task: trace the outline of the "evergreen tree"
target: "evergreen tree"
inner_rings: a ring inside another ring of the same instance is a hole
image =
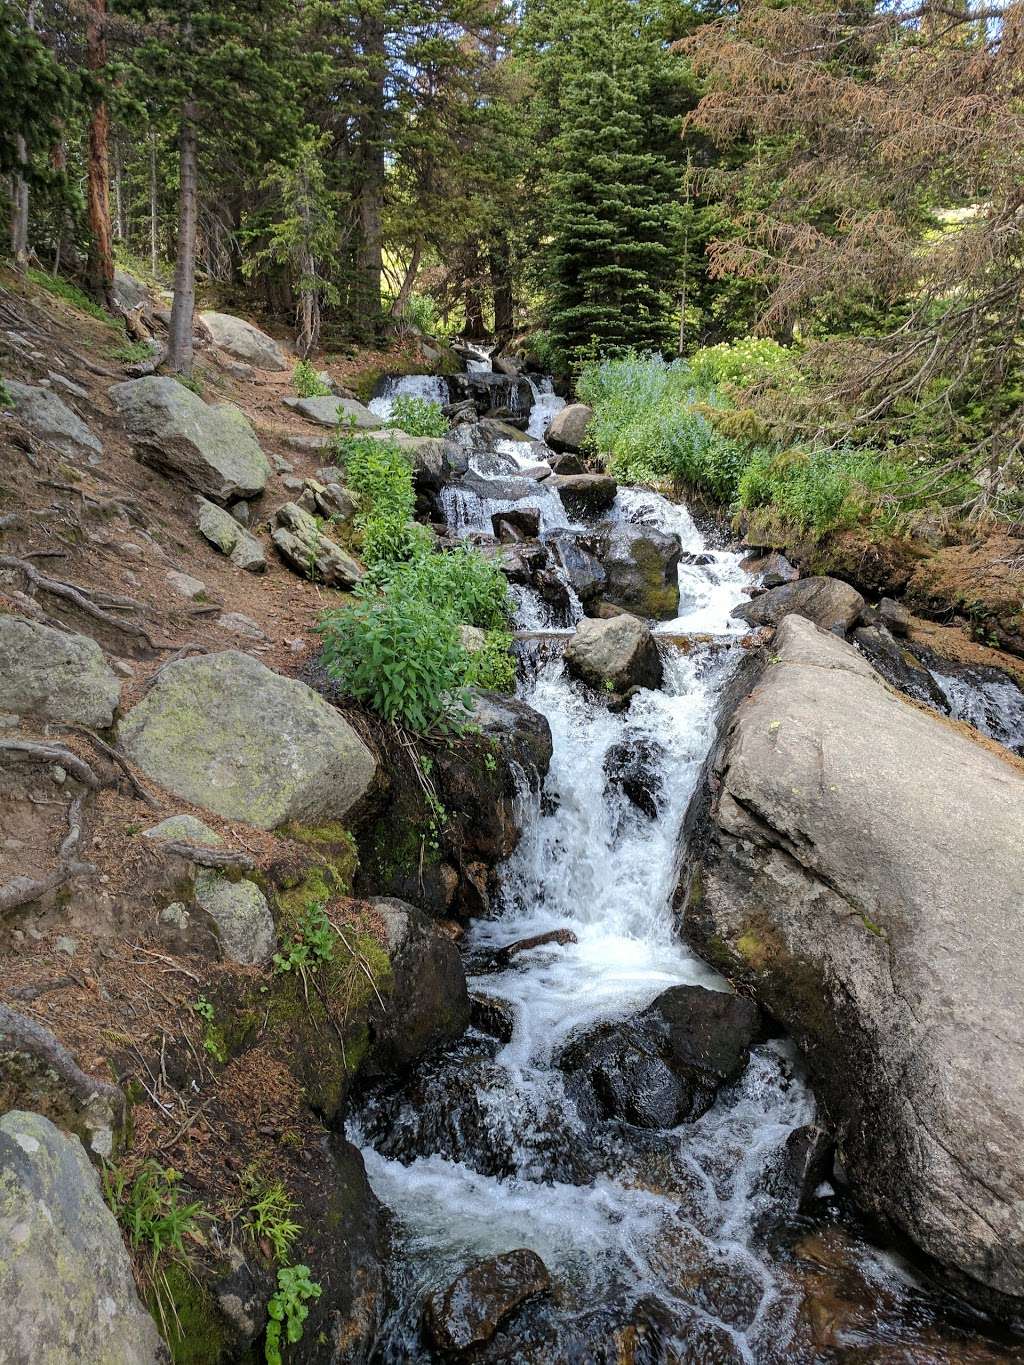
[[[551,169],[546,179],[549,216],[546,316],[552,343],[563,366],[590,353],[609,354],[630,348],[659,349],[669,346],[675,327],[673,316],[678,269],[681,169],[678,110],[682,69],[668,51],[662,11],[628,0],[587,0],[563,9],[565,25],[542,59],[542,80],[556,76],[556,135],[550,145]]]
[[[176,118],[179,144],[179,206],[173,301],[167,362],[173,372],[191,372],[200,153],[214,151],[248,169],[255,179],[270,159],[287,154],[301,128],[298,85],[307,67],[298,39],[297,10],[293,0],[118,0],[117,11],[132,17],[137,27],[128,73],[143,108],[160,118]]]

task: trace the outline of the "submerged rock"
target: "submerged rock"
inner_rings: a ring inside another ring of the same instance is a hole
[[[1024,1301],[1024,1162],[1019,1136],[1024,1120],[1024,987],[1015,931],[1024,885],[1024,776],[1010,761],[890,691],[852,647],[795,615],[780,624],[770,655],[752,656],[735,682],[735,701],[689,811],[687,854],[680,891],[687,935],[717,968],[747,985],[799,1042],[826,1110],[837,1126],[840,1158],[860,1204],[907,1236],[978,1300],[1019,1311]]]
[[[596,552],[607,577],[603,597],[613,605],[640,616],[658,620],[673,619],[679,612],[678,568],[682,542],[677,534],[623,523],[610,523],[599,529]]]
[[[129,1258],[116,1221],[101,1195],[99,1179],[78,1139],[63,1135],[47,1117],[14,1109],[0,1118],[0,1243],[5,1250],[0,1262],[0,1350],[11,1362],[87,1362],[91,1365],[163,1365],[169,1359],[154,1323],[138,1299]]]
[[[621,693],[632,687],[658,688],[661,684],[663,671],[654,636],[646,624],[634,616],[625,614],[608,620],[585,618],[578,624],[575,635],[566,646],[564,657],[569,672],[593,687]]]
[[[106,730],[112,723],[121,695],[121,683],[109,666],[99,646],[91,638],[53,628],[21,616],[0,614],[0,712],[61,724],[77,724]]]
[[[425,1314],[426,1325],[436,1345],[446,1351],[463,1352],[490,1340],[502,1322],[526,1300],[546,1291],[550,1285],[550,1277],[541,1259],[529,1249],[520,1249],[478,1262],[464,1270],[445,1290],[437,1292],[428,1299]]]
[[[653,821],[660,813],[661,768],[667,751],[656,739],[640,735],[621,740],[610,747],[604,758],[603,769],[606,781],[606,792],[621,791],[631,804]]]
[[[363,795],[373,779],[376,763],[367,748],[341,715],[302,683],[276,674],[252,657],[234,650],[171,662],[162,671],[147,696],[123,719],[118,733],[125,752],[153,780],[182,799],[266,830],[291,822],[315,824],[342,818]]]
[[[862,595],[842,580],[828,577],[811,577],[784,584],[742,604],[733,611],[734,616],[754,626],[776,626],[785,616],[796,615],[812,622],[823,629],[844,635],[853,627],[865,605]]]

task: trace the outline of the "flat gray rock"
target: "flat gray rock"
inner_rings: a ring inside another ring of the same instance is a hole
[[[355,559],[323,532],[314,516],[295,503],[289,502],[278,508],[274,514],[271,538],[285,562],[298,574],[315,582],[343,589],[351,588],[363,577],[364,571]]]
[[[90,464],[98,464],[103,452],[102,444],[84,421],[59,397],[51,389],[26,385],[7,379],[4,384],[13,401],[15,411],[30,432],[54,448],[73,458],[85,456]]]
[[[680,886],[687,936],[721,971],[745,985],[799,1042],[838,1133],[843,1164],[860,1204],[897,1227],[955,1277],[972,1301],[1019,1313],[1024,1297],[1024,965],[1019,947],[1024,879],[1024,773],[999,753],[892,691],[853,647],[795,614],[782,619],[773,643],[743,665],[736,691],[747,693],[726,719],[687,819],[689,855]]]
[[[51,628],[28,618],[14,615],[0,615],[0,712],[63,724],[79,724],[103,730],[111,725],[121,694],[121,683],[107,663],[98,645],[88,637]]]
[[[47,1117],[14,1109],[0,1118],[0,1262],[0,1359],[34,1365],[162,1365],[170,1359],[153,1322],[138,1298],[128,1254],[116,1221],[101,1195],[99,1178],[78,1139],[62,1134]]]
[[[381,421],[364,405],[357,400],[328,396],[307,398],[288,397],[283,400],[285,404],[307,420],[326,427],[350,427],[356,430],[369,430],[381,427]]]
[[[776,625],[786,616],[795,614],[826,630],[843,635],[854,625],[865,605],[864,597],[842,580],[824,576],[799,579],[778,586],[741,605],[733,612],[734,616],[753,625]]]
[[[263,370],[281,371],[289,369],[291,362],[279,343],[253,324],[232,315],[207,310],[199,316],[209,330],[214,343],[217,347],[238,360]]]
[[[203,870],[196,875],[195,898],[197,904],[211,919],[225,959],[244,965],[260,965],[269,959],[276,947],[276,937],[273,919],[266,898],[254,883],[246,879],[234,881],[217,871]]]
[[[109,393],[123,419],[138,459],[163,472],[181,477],[197,491],[219,504],[260,495],[270,474],[270,466],[248,422],[240,410],[229,404],[210,405],[169,376],[149,376],[113,385]]]
[[[569,672],[596,688],[624,692],[631,687],[658,688],[662,680],[662,666],[653,634],[646,623],[627,613],[607,620],[584,618],[579,622],[575,634],[566,647],[564,657]]]
[[[167,664],[146,697],[123,719],[118,734],[125,752],[151,779],[182,799],[259,828],[273,829],[289,822],[317,824],[342,819],[366,791],[374,777],[376,762],[352,727],[314,691],[299,681],[276,674],[248,654],[228,650]]]
[[[205,538],[237,567],[249,572],[258,573],[265,571],[266,561],[264,550],[258,539],[249,532],[226,510],[201,497],[196,499],[197,513],[197,528]]]

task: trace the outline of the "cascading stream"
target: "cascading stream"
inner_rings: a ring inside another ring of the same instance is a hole
[[[661,1175],[657,1183],[628,1130],[609,1146],[591,1148],[554,1058],[569,1037],[601,1021],[628,1017],[674,984],[729,989],[679,938],[671,911],[679,829],[713,735],[715,695],[736,661],[727,639],[746,629],[729,616],[750,583],[733,551],[709,547],[686,510],[649,491],[621,489],[610,516],[679,533],[687,561],[680,566],[680,616],[658,627],[661,634],[708,633],[716,643],[686,652],[664,642],[665,686],[644,693],[618,715],[565,674],[560,653],[545,648],[520,688],[520,696],[549,720],[554,752],[543,795],[528,793],[522,841],[502,869],[495,916],[471,924],[467,947],[469,963],[485,961],[495,949],[529,936],[568,928],[577,941],[524,952],[507,970],[476,975],[470,988],[508,1003],[515,1019],[511,1039],[503,1045],[474,1031],[447,1057],[431,1064],[414,1102],[386,1110],[372,1099],[350,1125],[377,1195],[397,1214],[402,1232],[406,1276],[378,1358],[389,1361],[431,1359],[418,1335],[419,1307],[427,1290],[444,1284],[471,1260],[524,1246],[540,1254],[558,1285],[559,1311],[571,1318],[603,1303],[657,1300],[678,1327],[680,1351],[706,1328],[732,1353],[684,1359],[811,1360],[788,1351],[801,1293],[759,1233],[774,1210],[773,1177],[793,1130],[814,1121],[814,1103],[789,1045],[779,1040],[755,1047],[745,1074],[697,1121],[660,1135]],[[651,821],[606,780],[608,750],[626,742],[646,747],[655,771],[658,813]],[[474,490],[472,508],[452,489],[444,502],[453,531],[490,530],[490,515],[509,503]],[[894,1305],[915,1291],[903,1267],[861,1246],[861,1274],[874,1277]],[[534,591],[516,588],[519,627],[543,630],[549,617]],[[470,456],[474,470],[500,487],[501,472]]]

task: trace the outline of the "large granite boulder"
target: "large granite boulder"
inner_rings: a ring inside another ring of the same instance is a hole
[[[84,456],[90,464],[97,464],[103,452],[102,444],[84,421],[60,398],[48,388],[26,385],[7,379],[5,386],[13,402],[14,410],[31,433],[55,449],[72,458]]]
[[[148,376],[114,385],[109,392],[125,423],[136,454],[141,461],[167,473],[181,476],[188,484],[214,502],[222,504],[259,495],[263,491],[271,468],[245,416],[231,404],[210,405],[172,378],[165,376]]]
[[[235,316],[211,311],[201,313],[201,319],[208,329],[215,345],[236,359],[262,370],[282,371],[289,369],[289,359],[279,343],[254,325]]]
[[[122,721],[118,735],[125,752],[152,780],[182,799],[260,828],[273,829],[288,822],[318,824],[342,818],[367,790],[375,774],[375,761],[360,738],[339,713],[302,682],[276,674],[248,654],[228,651],[173,662],[164,668],[148,694]]]
[[[686,934],[715,966],[750,989],[801,1045],[829,1120],[836,1126],[841,1164],[863,1206],[907,1236],[979,1300],[1019,1313],[1024,1303],[1024,974],[1019,949],[1020,914],[1024,898],[1024,774],[1013,760],[892,692],[853,647],[795,615],[782,620],[771,648],[747,659],[734,683],[734,699],[688,813],[686,855],[680,887]]]
[[[111,726],[120,699],[121,683],[107,663],[98,645],[88,637],[58,630],[21,616],[0,614],[0,712],[61,724],[78,724],[101,729]]]
[[[364,405],[357,400],[330,395],[307,398],[288,397],[284,399],[284,404],[312,423],[329,428],[348,427],[354,430],[372,430],[381,426],[380,420]]]
[[[641,616],[661,620],[675,618],[679,609],[678,568],[682,542],[677,534],[625,523],[610,523],[602,528],[597,543],[597,554],[606,574],[605,599],[614,605]]]
[[[160,1365],[169,1360],[154,1323],[139,1301],[129,1258],[116,1221],[101,1195],[99,1179],[78,1139],[62,1134],[47,1117],[14,1109],[0,1118],[0,1287],[0,1359],[44,1365],[87,1362],[91,1365]]]
[[[734,616],[755,626],[775,626],[786,616],[794,614],[810,621],[821,628],[843,635],[854,625],[865,605],[864,597],[843,580],[824,576],[801,579],[782,584],[741,605],[733,612]]]
[[[580,452],[584,447],[588,427],[594,416],[593,409],[586,404],[574,403],[566,406],[556,413],[545,433],[545,441],[555,452]]]
[[[656,643],[649,627],[637,617],[625,613],[609,620],[585,618],[579,622],[575,634],[566,647],[564,657],[569,672],[593,687],[621,693],[632,687],[658,688],[662,680],[662,666]]]
[[[564,506],[571,516],[593,519],[610,511],[617,495],[617,483],[611,475],[599,473],[565,474],[559,473],[551,476],[549,486],[556,488]]]

